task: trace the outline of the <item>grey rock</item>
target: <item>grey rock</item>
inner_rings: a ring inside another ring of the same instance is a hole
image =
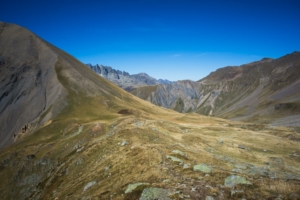
[[[205,164],[201,164],[199,165],[195,165],[193,168],[194,171],[199,171],[205,173],[211,173],[212,172],[212,168],[209,166]]]
[[[127,141],[123,141],[121,144],[121,146],[124,146],[128,144],[128,142]]]
[[[204,200],[213,200],[215,199],[211,196],[206,196],[206,199]]]
[[[240,173],[244,172],[240,169],[235,168],[230,171],[237,173]]]
[[[85,193],[85,191],[96,184],[97,184],[97,181],[92,181],[88,183],[85,185],[83,192],[84,191]]]
[[[219,144],[222,144],[223,142],[222,138],[221,140],[220,138],[218,141]]]
[[[190,167],[189,164],[184,164],[183,169],[188,169]]]
[[[144,126],[144,122],[142,121],[140,122],[136,122],[135,125],[136,127],[140,127]]]
[[[213,187],[209,185],[205,185],[206,189],[207,188],[213,189]]]
[[[251,169],[247,170],[247,173],[251,175],[257,175],[264,176],[268,176],[270,175],[270,171],[266,168],[261,167],[253,166]]]
[[[246,149],[245,148],[244,146],[239,144],[238,147],[238,148],[242,149]]]
[[[182,163],[184,163],[182,162],[184,161],[179,158],[172,156],[167,156],[167,159],[171,159],[173,162]]]
[[[237,167],[235,168],[242,169],[247,169],[247,166],[242,164],[237,164],[233,166]]]
[[[185,157],[187,157],[187,153],[186,155],[185,153],[181,151],[176,149],[177,150],[173,150],[172,153]]]
[[[127,194],[133,192],[134,190],[141,189],[146,186],[150,184],[148,183],[136,183],[132,184],[129,184],[126,190],[125,189],[125,194]]]
[[[153,187],[149,188],[145,188],[142,193],[140,198],[138,199],[141,200],[152,200],[156,199],[163,200],[172,200],[167,196],[169,195],[169,191],[166,189],[160,188],[156,188]]]
[[[234,175],[232,175],[228,177],[225,180],[224,186],[225,185],[227,187],[233,187],[238,184],[253,184],[245,179],[247,178],[245,178],[240,176]]]

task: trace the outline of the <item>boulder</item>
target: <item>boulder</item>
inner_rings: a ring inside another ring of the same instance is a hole
[[[205,173],[211,173],[212,172],[212,168],[209,166],[205,164],[201,164],[199,165],[195,165],[193,168],[194,171],[199,171]]]
[[[88,183],[87,183],[84,188],[84,192],[88,189],[98,183],[96,182],[98,181],[92,181]]]
[[[127,141],[123,141],[121,144],[121,146],[124,146],[128,144],[128,142]]]
[[[127,194],[133,192],[134,190],[141,189],[146,186],[150,184],[148,183],[136,183],[132,184],[129,184],[126,190],[125,189],[125,194]]]
[[[180,159],[176,157],[172,156],[167,156],[167,159],[171,159],[173,162],[182,163],[183,163],[183,160]]]
[[[167,196],[169,195],[169,191],[167,189],[159,188],[145,188],[143,191],[143,192],[140,198],[138,199],[141,200],[152,200],[156,199],[163,200],[172,200]]]
[[[188,157],[186,156],[188,155],[183,152],[179,150],[173,150],[172,153],[185,157]]]
[[[240,176],[234,175],[232,175],[230,176],[225,179],[225,184],[223,184],[227,187],[233,187],[238,184],[247,184],[251,185],[252,183],[246,180],[246,178]]]

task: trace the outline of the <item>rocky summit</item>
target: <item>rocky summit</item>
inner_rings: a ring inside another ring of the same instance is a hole
[[[0,22],[0,134],[1,139],[0,162],[0,199],[86,199],[145,200],[193,199],[297,199],[300,195],[300,128],[270,126],[266,124],[254,124],[201,115],[196,113],[181,113],[152,104],[129,93],[100,76],[70,55],[50,44],[21,26]],[[191,93],[197,85],[206,81],[194,82],[183,81],[172,84],[183,88],[188,87]],[[288,84],[281,83],[274,91],[272,96],[275,100],[281,92],[288,93],[286,87],[294,88]],[[268,78],[254,84],[251,94],[262,84],[268,89]],[[291,108],[283,102],[277,106],[277,110],[282,113]],[[182,92],[182,101],[178,101],[178,109],[186,110]],[[286,95],[286,99],[296,99],[297,93],[293,95]],[[215,77],[210,75],[208,85],[213,83]],[[215,87],[223,90],[225,86],[216,83]],[[229,95],[233,90],[227,82]],[[199,99],[199,93],[195,93],[192,98]],[[207,87],[207,91],[211,91],[212,85]],[[157,89],[162,86],[150,86]]]
[[[175,110],[183,113],[194,112],[206,115],[215,116],[235,120],[239,120],[253,122],[267,123],[272,125],[299,126],[300,108],[300,52],[295,52],[276,59],[265,58],[259,61],[236,67],[227,67],[219,69],[213,72],[206,77],[196,82],[190,81],[179,81],[166,85],[148,86],[140,87],[132,91],[131,93],[156,105]]]
[[[130,75],[129,73],[124,71],[116,70],[110,67],[101,65],[96,65],[86,64],[86,66],[87,66],[101,76],[114,83],[120,87],[128,91],[134,90],[136,87],[163,84],[169,84],[173,82],[168,80],[158,79],[158,80],[152,77],[145,73],[142,73]]]

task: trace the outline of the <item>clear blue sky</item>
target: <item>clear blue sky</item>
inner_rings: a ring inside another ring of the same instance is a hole
[[[103,64],[132,74],[141,72],[145,72],[154,77],[172,80],[180,80],[184,79],[199,80],[218,68],[230,65],[240,65],[267,57],[277,58],[291,52],[300,50],[300,0],[208,0],[204,1],[198,0],[138,0],[134,1],[128,0],[92,0],[25,0],[20,1],[12,0],[0,0],[0,21],[14,23],[24,26],[49,42],[71,54],[84,63]]]

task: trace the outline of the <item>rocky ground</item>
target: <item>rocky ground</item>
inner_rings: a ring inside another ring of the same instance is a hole
[[[247,124],[233,123],[225,120],[181,114],[176,116],[159,119],[149,116],[137,117],[137,112],[131,111],[126,113],[123,117],[109,124],[98,121],[83,124],[71,123],[66,127],[46,138],[47,132],[38,133],[44,142],[36,144],[32,141],[19,151],[6,151],[1,154],[1,179],[6,181],[2,182],[1,193],[4,197],[40,199],[161,199],[298,199],[300,195],[300,165],[299,130],[292,130],[285,128],[277,128]],[[47,129],[59,125],[52,122]],[[57,138],[55,141],[49,137]]]

